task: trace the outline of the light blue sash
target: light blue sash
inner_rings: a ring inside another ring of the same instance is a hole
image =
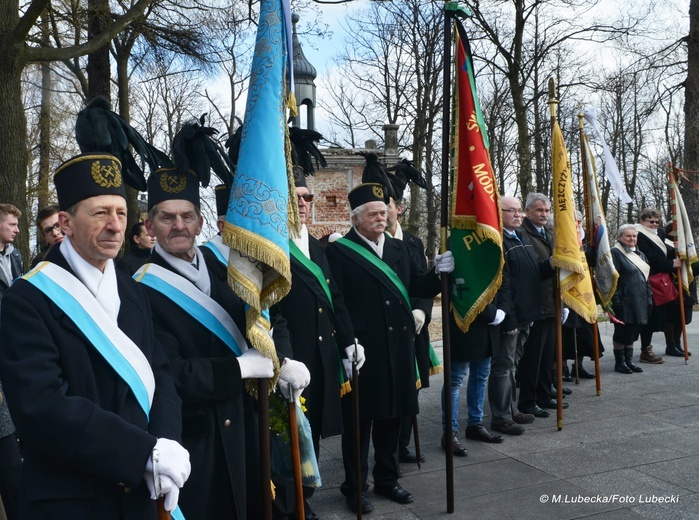
[[[235,355],[239,356],[249,348],[246,340],[232,318],[224,308],[183,277],[158,265],[150,263],[141,267],[133,276],[135,280],[159,292],[169,299],[211,332],[230,348]]]
[[[150,364],[143,353],[106,313],[83,283],[69,272],[55,264],[48,262],[41,262],[36,268],[23,277],[27,281],[39,289],[69,317],[101,355],[129,386],[148,418],[155,388],[155,381]]]
[[[42,262],[23,278],[40,290],[69,317],[108,363],[127,384],[132,391],[148,419],[155,388],[155,381],[150,364],[143,353],[106,313],[82,282],[66,270],[55,264],[48,262]],[[180,509],[178,505],[170,514],[174,520],[186,520]]]
[[[201,246],[207,248],[213,252],[220,263],[227,267],[228,261],[227,252],[224,253],[223,247],[227,250],[229,247],[222,244],[221,237],[217,235]]]

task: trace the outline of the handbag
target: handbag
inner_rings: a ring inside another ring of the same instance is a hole
[[[649,282],[652,290],[653,304],[657,307],[678,299],[679,295],[678,291],[668,273],[661,272],[649,276]]]

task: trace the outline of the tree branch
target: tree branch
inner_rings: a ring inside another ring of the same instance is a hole
[[[90,54],[104,46],[109,44],[113,38],[128,25],[141,16],[153,0],[139,0],[136,4],[123,15],[117,18],[100,34],[86,43],[62,48],[47,48],[33,47],[26,49],[26,58],[27,62],[57,61],[63,61]]]

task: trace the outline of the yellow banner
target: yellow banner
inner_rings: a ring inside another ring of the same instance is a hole
[[[553,265],[559,269],[559,277],[561,297],[565,304],[589,323],[594,323],[598,315],[588,267],[579,237],[577,233],[570,164],[564,140],[559,124],[555,121],[553,131],[553,201],[555,242],[552,261]]]

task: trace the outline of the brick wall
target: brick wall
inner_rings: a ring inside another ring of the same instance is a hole
[[[358,153],[368,151],[377,153],[385,164],[390,166],[398,162],[399,158],[396,154],[384,154],[384,150],[350,149],[327,149],[321,150],[328,163],[327,167],[319,169],[313,177],[306,178],[309,190],[315,195],[310,221],[307,225],[311,234],[317,238],[336,232],[344,234],[350,229],[350,210],[347,195],[353,188],[360,184],[365,163],[364,157]]]

